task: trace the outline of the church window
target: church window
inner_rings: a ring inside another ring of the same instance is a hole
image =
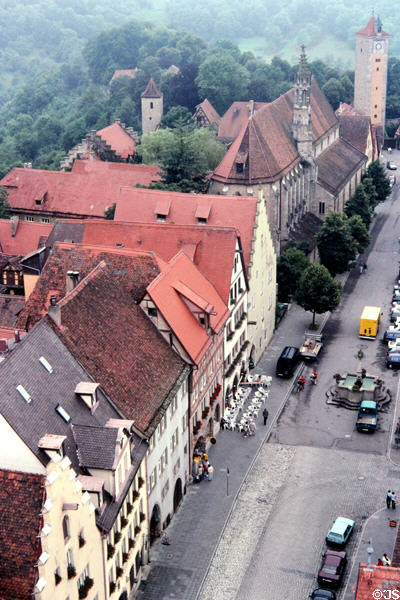
[[[376,113],[374,116],[375,120],[377,117]]]
[[[324,215],[325,213],[325,202],[320,202],[319,205],[319,213],[320,215]]]
[[[376,71],[379,71],[379,67],[378,68],[377,66]]]
[[[153,102],[150,102],[150,109],[153,109],[154,107],[154,106]]]

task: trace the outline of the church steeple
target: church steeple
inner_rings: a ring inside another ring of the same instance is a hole
[[[311,89],[311,73],[305,52],[304,44],[301,48],[301,52],[294,90],[294,100],[292,126],[293,139],[297,142],[297,148],[301,157],[307,160],[311,158],[312,154],[312,132],[311,109],[311,101],[310,97]]]

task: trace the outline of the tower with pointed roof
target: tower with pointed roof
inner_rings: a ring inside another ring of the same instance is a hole
[[[155,131],[160,124],[163,114],[163,94],[158,89],[152,78],[150,78],[147,87],[141,95],[142,125],[142,133],[145,134]]]
[[[384,128],[385,122],[387,74],[389,35],[383,31],[379,17],[371,16],[367,26],[356,33],[355,75],[354,96],[354,108],[359,114],[370,116],[372,125]]]
[[[310,93],[311,89],[311,73],[308,64],[304,46],[302,46],[299,64],[294,90],[294,101],[292,123],[292,134],[297,146],[298,152],[303,159],[309,161],[313,155],[312,132],[311,107]]]

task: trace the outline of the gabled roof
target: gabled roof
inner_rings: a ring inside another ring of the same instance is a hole
[[[158,89],[152,78],[150,78],[150,79],[145,90],[141,93],[141,98],[160,98],[163,96],[162,95]]]
[[[119,69],[115,70],[112,77],[110,81],[110,84],[116,79],[123,76],[128,77],[134,79],[136,78],[137,72],[139,71],[138,67],[133,69]]]
[[[119,412],[110,404],[100,387],[97,391],[98,406],[93,413],[75,393],[76,385],[81,381],[91,381],[91,377],[72,355],[54,332],[47,316],[16,344],[13,349],[0,364],[0,412],[12,428],[43,464],[47,464],[49,459],[43,450],[39,448],[39,440],[47,434],[65,435],[64,451],[71,461],[74,468],[79,470],[79,464],[76,452],[76,444],[72,434],[71,423],[104,427],[110,418],[122,418]],[[17,390],[17,386],[22,385],[32,399],[28,404]],[[55,409],[59,404],[72,419],[68,424]],[[52,367],[53,372],[49,373],[39,360],[43,356]]]
[[[372,565],[369,569],[365,563],[361,563],[359,567],[359,572],[355,600],[370,600],[371,596],[373,597],[371,591],[378,590],[400,590],[400,569],[394,567],[378,566]],[[382,594],[381,598],[384,598],[383,592]]]
[[[371,139],[371,143],[372,145],[371,126],[370,116],[368,116],[353,114],[341,114],[339,117],[339,131],[340,137],[358,149],[362,153],[366,155],[369,137]]]
[[[25,305],[25,297],[16,295],[13,296],[9,295],[0,295],[0,326],[9,327],[15,327],[18,315],[21,312]]]
[[[258,200],[254,197],[224,196],[189,194],[137,188],[133,189],[122,188],[117,203],[114,220],[139,223],[157,223],[156,206],[161,199],[170,203],[166,224],[191,225],[203,228],[205,224],[199,224],[196,214],[199,209],[204,210],[205,203],[209,208],[206,226],[211,227],[223,227],[234,228],[239,232],[243,251],[243,255],[246,269],[248,269],[250,264],[253,241],[255,234],[255,226]],[[200,269],[203,273],[207,272],[203,265]],[[207,275],[211,281],[215,281],[211,275]],[[223,257],[214,257],[219,262]],[[164,256],[160,250],[160,256]]]
[[[41,552],[40,533],[42,520],[41,511],[45,496],[44,483],[44,475],[25,473],[0,469],[0,501],[1,505],[0,518],[0,545],[1,549],[0,572],[0,597],[9,600],[31,600],[35,583],[38,577],[37,561]]]
[[[339,138],[333,144],[317,157],[316,161],[318,166],[318,183],[329,192],[336,195],[359,168],[367,161],[367,157],[353,146],[343,139]]]
[[[218,113],[206,97],[200,104],[196,106],[195,114],[200,111],[204,114],[209,123],[213,123],[219,125],[221,118]]]
[[[226,143],[232,142],[237,136],[249,119],[250,111],[250,102],[235,101],[228,109],[220,119],[217,139]],[[252,106],[253,114],[269,103],[261,102],[254,102]]]
[[[159,167],[121,163],[111,163],[100,161],[84,161],[76,160],[71,172],[16,168],[12,169],[0,182],[8,190],[8,202],[14,210],[26,211],[75,217],[79,216],[104,217],[105,208],[112,206],[116,200],[120,186],[149,185],[152,181],[159,180]]]
[[[180,250],[184,251],[208,280],[212,282],[224,302],[228,303],[232,271],[235,254],[238,233],[236,229],[229,228],[189,225],[173,225],[161,223],[129,223],[110,221],[88,220],[74,222],[75,229],[80,228],[80,232],[75,236],[75,241],[80,241],[85,244],[119,247],[145,251],[153,251],[166,262],[172,259]],[[58,228],[62,234],[64,221],[58,221],[54,229],[55,236]],[[210,202],[208,210],[212,210]],[[57,238],[62,241],[61,237]]]
[[[211,179],[225,183],[229,183],[253,185],[257,183],[271,183],[279,179],[300,162],[300,156],[291,133],[294,99],[294,93],[293,88],[271,103],[265,104],[261,107],[250,117],[241,117],[237,127],[231,129],[231,136],[236,138],[211,177]],[[312,78],[310,97],[311,101],[311,115],[313,128],[312,135],[314,143],[337,127],[338,122],[333,111],[314,78]],[[241,164],[244,168],[239,171],[236,167],[237,162]],[[246,157],[245,165],[242,157]]]
[[[367,25],[361,30],[356,33],[356,35],[360,35],[369,37],[372,36],[387,37],[390,35],[382,30],[378,33],[378,20],[380,21],[379,19],[377,20],[374,15],[372,15]]]
[[[135,421],[136,426],[147,434],[153,431],[160,418],[160,409],[175,391],[176,383],[187,375],[188,367],[168,344],[139,305],[146,292],[146,288],[160,272],[159,263],[154,254],[130,250],[56,243],[21,319],[25,323],[30,316],[33,323],[43,314],[49,303],[48,298],[52,295],[58,296],[61,315],[61,327],[53,325],[53,329],[74,356],[95,381],[99,383],[124,416]],[[79,270],[82,277],[81,282],[65,297],[65,278],[68,270]]]
[[[86,468],[90,468],[110,470],[115,470],[116,456],[116,445],[119,432],[118,428],[108,427],[102,427],[90,425],[72,425],[73,434],[77,447],[77,452],[80,466]]]
[[[148,286],[147,291],[156,306],[194,363],[198,365],[207,350],[212,344],[212,339],[193,313],[185,300],[209,314],[210,326],[214,333],[218,334],[229,316],[230,312],[211,283],[203,276],[182,250],[170,262],[163,265],[159,276]]]
[[[115,152],[121,159],[127,159],[135,154],[136,147],[133,139],[121,125],[117,121],[115,123],[96,132],[96,134],[102,138]]]
[[[7,266],[12,266],[13,270],[20,271],[22,270],[22,266],[20,263],[22,256],[11,256],[7,254],[4,254],[0,253],[0,269],[2,269]]]
[[[34,250],[36,250],[48,236],[52,228],[52,224],[45,224],[20,220],[18,222],[14,221],[16,226],[12,227],[12,221],[8,219],[0,219],[0,252],[15,256],[18,255],[23,256]],[[16,233],[13,235],[14,227]]]

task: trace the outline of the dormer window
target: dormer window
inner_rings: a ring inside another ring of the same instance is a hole
[[[236,173],[241,174],[244,172],[244,167],[243,163],[236,163]]]
[[[198,218],[197,220],[199,225],[206,225],[207,223],[207,219],[205,218]]]
[[[79,382],[75,389],[75,392],[93,413],[98,404],[97,391],[99,384],[94,382]]]
[[[157,215],[157,221],[160,222],[166,222],[166,215],[158,214]]]
[[[204,316],[201,316],[199,317],[199,321],[205,328],[206,324],[206,320]]]

